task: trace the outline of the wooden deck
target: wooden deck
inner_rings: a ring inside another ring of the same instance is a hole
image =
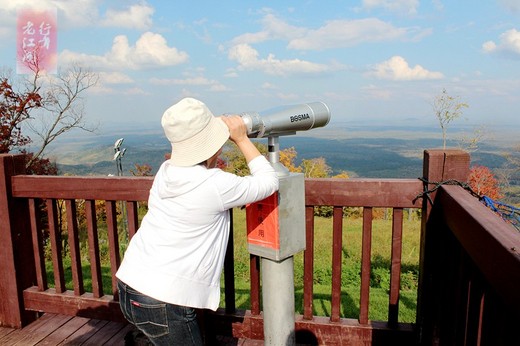
[[[123,323],[91,319],[80,317],[60,315],[46,313],[41,318],[22,329],[13,329],[4,327],[0,329],[0,345],[21,345],[25,346],[34,345],[125,345],[124,338],[127,332],[132,330],[133,326]]]
[[[83,317],[61,315],[46,313],[36,321],[21,329],[17,329],[0,327],[0,345],[7,346],[32,346],[36,345],[40,346],[71,345],[90,345],[95,346],[108,345],[112,346],[125,345],[125,336],[130,332],[136,330],[133,326],[125,323],[85,318]],[[232,345],[259,346],[264,344],[262,340],[252,340],[231,338],[218,336],[215,345]],[[136,342],[129,345],[143,345],[143,343]]]

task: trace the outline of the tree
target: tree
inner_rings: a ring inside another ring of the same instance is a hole
[[[479,144],[486,135],[486,129],[484,126],[480,126],[475,128],[472,136],[470,136],[462,135],[459,142],[459,147],[460,145],[461,149],[469,152],[474,152],[478,150],[478,148]]]
[[[87,125],[84,120],[84,105],[82,97],[86,90],[96,85],[98,80],[97,74],[78,65],[73,65],[65,70],[59,70],[57,77],[45,76],[47,78],[33,78],[31,87],[42,91],[42,107],[44,111],[40,113],[37,117],[32,118],[28,125],[32,131],[39,139],[39,149],[35,151],[34,158],[41,158],[49,144],[61,135],[74,129],[80,129],[89,132],[95,131],[95,127]],[[38,76],[41,74],[37,73],[34,75]]]
[[[29,153],[22,151],[23,154],[25,154],[26,166],[26,174],[43,175],[58,175],[58,170],[57,166],[55,162],[51,162],[48,158],[34,158],[34,153]]]
[[[38,108],[42,106],[42,99],[37,90],[26,90],[22,92],[15,92],[7,77],[0,77],[0,153],[7,153],[18,147],[23,147],[31,142],[30,138],[22,134],[21,125],[30,118],[30,112],[34,109]]]
[[[460,117],[463,112],[463,108],[469,107],[467,104],[459,101],[459,97],[453,97],[449,95],[445,89],[443,89],[442,93],[434,98],[433,107],[434,112],[439,122],[440,127],[441,127],[443,143],[443,148],[446,149],[447,131],[449,124],[454,120]]]
[[[497,180],[493,174],[488,167],[478,165],[474,165],[470,170],[469,179],[469,184],[473,191],[480,196],[487,196],[492,199],[496,200],[502,198],[503,196],[500,191],[499,185]]]
[[[142,165],[135,163],[134,166],[135,169],[131,169],[130,171],[133,176],[152,176],[152,167],[148,164],[142,164]]]
[[[34,142],[28,135],[22,132],[22,128],[31,130],[34,135],[40,138],[36,144],[37,148],[27,163],[27,168],[38,160],[43,159],[45,150],[56,138],[69,131],[77,128],[87,131],[95,131],[94,127],[87,126],[84,121],[84,110],[82,97],[85,91],[95,85],[98,80],[98,76],[89,70],[78,65],[74,65],[64,70],[60,70],[56,76],[47,75],[40,69],[38,57],[25,63],[33,73],[19,80],[17,91],[12,82],[12,78],[9,72],[0,77],[0,152],[10,152],[16,149],[23,150],[25,146]]]
[[[233,173],[240,176],[247,176],[249,173],[249,168],[246,161],[244,157],[238,148],[234,143],[229,143],[229,145],[225,148],[223,152],[223,156],[225,160],[226,171]],[[256,142],[252,142],[263,155],[267,155],[267,147],[264,143]]]
[[[326,161],[323,157],[319,157],[321,158],[307,159],[302,160],[302,166],[305,178],[326,178],[330,177],[330,172],[331,174],[332,170],[326,163]]]
[[[508,152],[503,155],[506,160],[507,160],[507,164],[506,168],[509,173],[509,177],[512,175],[518,175],[520,171],[520,145],[516,145],[511,152]]]
[[[293,147],[280,150],[280,156],[279,160],[290,172],[297,173],[304,173],[304,178],[329,178],[332,172],[331,167],[327,165],[326,161],[324,157],[309,159],[304,159],[298,167],[294,163],[297,157],[297,153],[294,147]],[[223,155],[226,161],[226,165],[225,170],[241,176],[249,175],[249,170],[245,159],[237,147],[234,145],[226,148]],[[255,145],[263,155],[267,155],[267,147],[264,143],[254,142]],[[349,177],[347,172],[344,171],[333,177],[336,178],[347,178]]]
[[[298,173],[302,172],[302,167],[298,166],[297,165],[296,167],[294,162],[297,156],[297,153],[294,147],[289,147],[291,148],[287,148],[280,151],[280,161],[289,171],[290,172]]]
[[[338,174],[333,176],[332,178],[343,179],[348,179],[350,178],[347,172],[345,171],[340,171],[342,172]]]

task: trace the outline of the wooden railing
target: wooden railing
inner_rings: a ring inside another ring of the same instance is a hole
[[[424,260],[421,267],[423,281],[420,287],[418,323],[421,327],[420,336],[424,343],[430,345],[520,345],[520,335],[517,330],[520,320],[520,232],[498,215],[494,214],[482,203],[458,186],[445,186],[439,190],[424,233]]]
[[[477,200],[458,187],[442,188],[428,196],[435,201],[433,210],[427,198],[416,198],[429,186],[417,179],[307,179],[305,184],[306,204],[306,234],[307,244],[304,256],[303,314],[296,319],[296,331],[315,338],[319,343],[382,344],[429,344],[433,340],[445,340],[449,327],[439,318],[440,296],[433,288],[440,275],[435,256],[442,247],[436,238],[439,219],[458,220],[462,214],[449,212],[455,204],[464,211],[466,200],[445,201],[444,192],[455,189],[478,205]],[[19,328],[37,318],[34,310],[122,321],[117,300],[114,274],[120,262],[120,258],[116,204],[122,201],[126,207],[128,232],[131,237],[138,229],[137,206],[139,201],[146,201],[152,178],[92,177],[51,177],[23,175],[23,161],[20,156],[0,155],[0,216],[4,222],[0,225],[0,239],[5,249],[0,256],[0,275],[7,279],[0,283],[0,294],[11,299],[0,304],[0,324]],[[214,333],[262,340],[263,333],[260,296],[260,277],[259,258],[251,255],[251,310],[243,311],[235,309],[233,242],[230,238],[224,271],[225,281],[225,308],[206,316],[211,322],[206,325]],[[417,324],[398,323],[400,286],[403,212],[404,208],[422,208],[421,261]],[[369,321],[372,224],[372,208],[392,208],[391,273],[388,307],[388,319],[384,321]],[[343,207],[363,207],[362,259],[359,316],[355,319],[341,318],[341,274]],[[333,261],[330,317],[313,315],[314,222],[313,211],[315,206],[331,206],[333,210],[332,227],[333,239],[331,251]],[[469,167],[469,155],[459,151],[425,151],[424,176],[426,181],[437,182],[449,179],[466,180]],[[106,208],[107,237],[110,251],[111,286],[108,291],[102,284],[95,201],[104,201]],[[78,233],[76,210],[78,201],[83,202],[87,228],[92,292],[85,292]],[[66,290],[59,228],[57,224],[57,201],[65,201],[66,219],[73,289]],[[47,284],[40,210],[39,205],[45,201],[54,280],[54,288]],[[495,301],[512,297],[512,287],[506,283],[497,284],[503,277],[485,275],[484,280],[492,289],[498,288]],[[482,334],[483,326],[474,330],[467,324],[465,341],[479,333],[491,341],[493,333]],[[467,212],[457,228],[472,224],[473,213]],[[518,257],[504,256],[510,260],[507,269],[517,269]],[[476,262],[472,270],[478,273],[487,261],[481,260]],[[486,218],[496,216],[482,206],[484,210],[479,210]],[[520,273],[506,273],[517,284]],[[496,245],[493,253],[512,252]],[[492,232],[485,223],[480,232],[486,234]],[[454,273],[449,265],[442,269]],[[461,233],[456,230],[447,233]]]
[[[152,178],[90,177],[28,176],[13,176],[12,183],[13,197],[24,198],[28,201],[28,215],[30,219],[33,251],[35,257],[36,285],[23,291],[25,309],[71,315],[76,315],[113,320],[123,320],[117,300],[117,283],[115,274],[120,264],[121,256],[119,240],[120,232],[122,228],[118,221],[116,204],[122,201],[125,205],[126,217],[124,223],[130,238],[135,234],[138,228],[138,202],[147,200]],[[100,252],[98,228],[99,221],[96,217],[96,201],[103,201],[105,206],[108,248],[110,255],[111,287],[106,293],[102,283]],[[77,205],[80,200],[84,204],[92,287],[92,292],[84,292],[83,264],[81,260]],[[65,286],[65,270],[63,264],[62,234],[58,218],[58,201],[63,201],[66,218],[65,222],[67,234],[68,252],[70,256],[73,290],[67,290]],[[54,277],[54,287],[49,288],[47,282],[43,235],[44,230],[48,232]],[[39,221],[43,218],[39,215],[41,202],[44,201],[48,226],[43,228]]]

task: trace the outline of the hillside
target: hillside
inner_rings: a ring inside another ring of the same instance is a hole
[[[320,157],[324,158],[335,174],[344,171],[349,172],[350,176],[373,178],[413,178],[421,176],[423,150],[442,147],[437,130],[433,131],[431,127],[391,127],[345,126],[337,125],[330,128],[318,129],[300,134],[280,138],[280,149],[294,147],[298,154],[297,161]],[[145,130],[134,128],[126,131],[122,130],[115,132],[111,135],[101,135],[90,137],[64,139],[64,144],[53,149],[51,155],[57,161],[61,174],[88,175],[105,175],[117,173],[115,162],[112,158],[114,153],[113,146],[116,139],[124,137],[123,147],[127,150],[122,162],[124,175],[129,175],[135,164],[149,164],[155,172],[164,160],[164,155],[170,151],[170,145],[160,130]],[[473,163],[487,166],[493,169],[499,168],[506,162],[503,153],[513,146],[512,141],[486,141],[481,143],[478,151],[471,154]],[[450,142],[448,146],[457,147],[457,142]],[[259,139],[266,144],[268,139]]]

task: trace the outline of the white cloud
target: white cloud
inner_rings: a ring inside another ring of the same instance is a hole
[[[278,87],[277,86],[272,84],[273,83],[265,82],[261,85],[262,89],[278,89]]]
[[[98,26],[98,25],[138,29],[145,30],[151,27],[154,8],[143,2],[129,6],[123,10],[108,9],[104,16],[100,15],[99,10],[99,0],[62,1],[58,0],[0,0],[0,22],[3,25],[7,24],[12,27],[14,32],[15,25],[10,25],[15,23],[17,16],[17,11],[20,9],[30,8],[36,10],[53,9],[57,9],[60,27],[79,27]]]
[[[162,85],[210,85],[214,83],[216,83],[216,81],[207,79],[207,78],[201,76],[197,77],[192,77],[184,79],[170,79],[154,78],[150,79],[151,84]]]
[[[225,73],[224,76],[228,78],[237,78],[239,76],[237,72],[234,68],[228,68]]]
[[[101,95],[150,95],[150,93],[138,87],[131,87],[126,89],[114,88],[108,86],[101,83],[98,83],[97,85],[89,89],[89,93]]]
[[[367,42],[373,42],[390,41],[400,39],[416,40],[431,34],[431,29],[403,28],[396,27],[391,24],[376,18],[371,18],[351,20],[332,20],[327,22],[322,26],[316,29],[310,29],[291,25],[271,14],[268,14],[263,18],[262,23],[263,27],[260,32],[252,33],[248,33],[235,37],[230,43],[235,46],[241,44],[253,44],[273,40],[278,40],[287,41],[287,47],[290,49],[307,50],[316,50],[348,47]]]
[[[125,74],[118,72],[100,72],[99,75],[100,83],[105,84],[129,84],[134,82],[131,77]]]
[[[402,13],[410,15],[413,15],[417,13],[417,9],[419,6],[419,0],[363,0],[363,7],[369,10],[376,8],[383,8],[390,11],[398,13]]]
[[[389,90],[380,88],[374,85],[369,85],[361,88],[362,91],[364,95],[371,99],[383,100],[387,100],[391,99],[393,93]]]
[[[184,97],[192,97],[199,98],[200,96],[200,94],[193,92],[192,91],[187,89],[183,89],[180,93],[181,96]]]
[[[69,3],[77,3],[70,1],[57,4],[53,1],[45,0],[19,0],[15,1],[11,0],[0,0],[0,37],[1,41],[13,39],[16,35],[16,23],[18,16],[18,11],[22,9],[31,9],[37,11],[50,10],[57,9],[58,15],[60,22],[59,27],[67,26],[68,18],[73,14],[67,11]],[[86,21],[86,20],[96,8],[93,6],[91,7],[85,4],[85,8],[80,8],[83,10],[81,18],[77,18],[79,23]],[[95,1],[90,1],[88,2],[92,3]],[[0,46],[4,43],[0,42]],[[80,6],[80,3],[75,6]]]
[[[215,85],[211,85],[210,90],[211,91],[217,92],[221,92],[230,91],[230,89],[224,85],[222,84],[213,84]]]
[[[482,46],[483,50],[488,53],[491,53],[496,51],[497,49],[497,45],[492,41],[486,41]]]
[[[520,57],[520,32],[515,29],[511,29],[501,34],[499,38],[499,42],[497,43],[490,41],[485,42],[482,46],[483,50],[488,53],[501,53],[510,55],[511,54],[517,57]]]
[[[211,91],[225,91],[230,90],[226,86],[215,80],[210,80],[205,77],[201,76],[195,77],[190,77],[183,79],[173,79],[153,78],[149,79],[151,84],[167,86],[168,85],[198,86],[208,86]]]
[[[150,92],[144,90],[138,87],[133,87],[124,91],[123,93],[127,95],[150,95]]]
[[[294,101],[300,99],[300,97],[298,94],[292,93],[279,93],[276,95],[279,99],[287,101]]]
[[[17,10],[29,8],[36,10],[57,9],[60,26],[85,26],[96,22],[99,16],[97,6],[99,5],[97,0],[68,1],[48,0],[19,0],[15,1],[9,0],[0,0],[0,7],[3,11],[0,11],[0,23],[14,23],[16,19]]]
[[[134,80],[129,76],[120,72],[99,72],[98,74],[99,78],[98,82],[90,91],[95,94],[101,94],[105,95],[110,94],[125,94],[129,95],[142,94],[146,94],[143,90],[138,87],[132,85],[134,84]],[[121,87],[124,85],[131,85],[125,89],[126,88]]]
[[[520,13],[520,2],[517,0],[500,0],[499,2],[509,10],[514,13]]]
[[[264,59],[259,58],[259,52],[247,44],[240,44],[231,48],[228,55],[229,59],[237,61],[239,65],[236,69],[241,70],[258,70],[273,75],[284,76],[294,74],[311,74],[328,72],[334,69],[334,67],[329,67],[328,65],[320,64],[298,59],[284,60],[276,59],[274,55],[270,54]]]
[[[125,35],[119,35],[114,38],[111,50],[102,56],[90,55],[72,52],[68,50],[64,50],[59,57],[60,62],[70,63],[71,62],[76,62],[100,69],[125,70],[123,69],[140,70],[177,65],[188,61],[189,55],[185,52],[179,51],[174,47],[169,47],[164,37],[159,34],[150,32],[146,32],[139,38],[133,46],[129,44],[128,39]]]
[[[348,20],[333,20],[328,22],[323,26],[316,30],[309,30],[305,36],[293,39],[288,43],[288,48],[304,50],[314,50],[335,48],[348,47],[367,42],[375,42],[388,41],[405,38],[410,30],[403,28],[397,28],[390,24],[375,18],[366,18],[368,19]]]
[[[106,10],[105,18],[101,21],[101,25],[126,28],[145,30],[149,29],[152,25],[152,16],[154,12],[154,8],[144,3],[130,6],[128,9],[121,11],[110,9]]]
[[[67,27],[76,27],[97,25],[97,21],[99,17],[98,8],[98,1],[94,0],[84,0],[82,1],[44,1],[56,6],[58,10],[58,20]]]
[[[284,40],[289,41],[296,37],[300,37],[305,36],[308,30],[306,28],[302,28],[290,25],[272,14],[268,14],[260,21],[262,22],[263,30],[256,33],[246,33],[237,37],[232,40],[232,45],[238,45],[243,43],[248,44],[252,44],[272,40]]]
[[[407,61],[403,58],[399,56],[394,56],[388,60],[374,66],[371,72],[368,73],[369,76],[373,76],[380,79],[387,79],[400,81],[441,79],[445,77],[442,73],[429,71],[419,65],[415,65],[414,67],[410,67]]]

